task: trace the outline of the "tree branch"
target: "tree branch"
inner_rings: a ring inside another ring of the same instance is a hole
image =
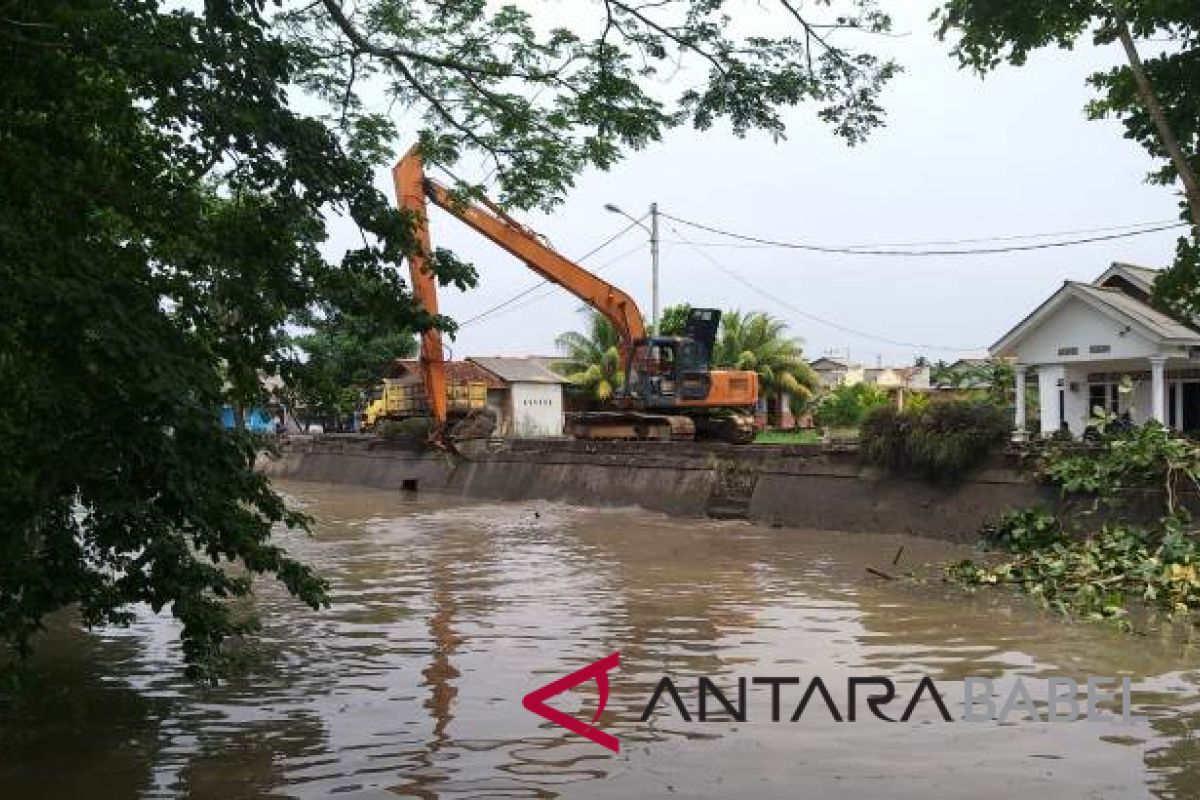
[[[1114,22],[1115,30],[1126,54],[1143,106],[1157,129],[1161,143],[1183,184],[1186,199],[1192,221],[1194,235],[1200,240],[1200,183],[1177,139],[1156,96],[1133,39],[1125,17],[1119,10],[1114,10]]]
[[[682,49],[694,52],[709,61],[723,76],[727,75],[727,70],[717,57],[695,44],[681,37],[670,29],[663,26],[641,13],[638,9],[618,0],[604,0],[606,7],[613,6],[624,11],[644,24],[651,29],[668,38]]]
[[[498,79],[517,78],[539,82],[553,79],[552,73],[527,72],[499,67],[487,67],[470,64],[454,59],[421,52],[398,46],[384,47],[373,43],[355,27],[335,0],[320,0],[336,25],[356,48],[368,54],[388,60],[405,59],[462,73],[473,73],[477,75]]]

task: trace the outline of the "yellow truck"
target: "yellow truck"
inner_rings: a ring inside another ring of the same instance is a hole
[[[416,417],[431,416],[424,384],[410,380],[384,379],[381,385],[373,390],[364,413],[364,424],[368,430],[383,421],[397,421]],[[463,416],[470,412],[484,409],[487,405],[487,385],[482,382],[465,382],[446,385],[447,407],[450,415]]]

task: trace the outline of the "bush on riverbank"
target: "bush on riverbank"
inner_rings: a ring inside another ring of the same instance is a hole
[[[934,482],[954,482],[984,461],[991,451],[1007,440],[1011,429],[1006,410],[987,402],[947,401],[901,411],[889,406],[876,408],[866,415],[860,431],[860,451],[865,462],[900,473],[916,473]]]
[[[1177,519],[1160,528],[1145,529],[1121,524],[1103,525],[1098,532],[1082,538],[1071,538],[1051,516],[1042,530],[1046,537],[994,539],[992,544],[1012,556],[996,564],[982,564],[967,559],[947,565],[944,571],[950,580],[969,587],[1015,585],[1056,611],[1092,620],[1114,619],[1127,622],[1130,606],[1138,602],[1177,616],[1200,608],[1200,576],[1197,572],[1200,556],[1195,539]],[[1000,523],[995,529],[1003,532],[1008,526]]]
[[[1007,554],[1004,559],[990,564],[966,560],[945,565],[946,579],[970,588],[1013,584],[1054,610],[1092,620],[1114,620],[1128,628],[1130,608],[1139,605],[1179,617],[1200,610],[1200,550],[1191,516],[1178,500],[1185,486],[1200,488],[1200,449],[1192,442],[1174,437],[1157,422],[1127,431],[1107,432],[1101,419],[1102,438],[1099,447],[1084,450],[1050,444],[1042,455],[1041,476],[1062,488],[1065,494],[1091,498],[1093,511],[1103,507],[1108,520],[1100,525],[1090,511],[1068,517],[1034,509],[1012,512],[981,529],[984,547]],[[1152,488],[1160,491],[1163,515],[1157,523],[1142,525],[1120,520],[1129,503],[1129,489]]]
[[[838,386],[820,398],[813,412],[813,418],[816,425],[823,429],[857,429],[866,415],[874,409],[884,407],[889,404],[887,393],[879,387],[863,383]]]

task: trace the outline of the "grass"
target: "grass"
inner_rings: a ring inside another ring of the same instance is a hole
[[[815,429],[794,429],[790,430],[768,429],[759,433],[755,439],[755,444],[808,444],[820,442],[820,433]]]

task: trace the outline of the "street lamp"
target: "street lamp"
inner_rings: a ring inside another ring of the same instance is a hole
[[[606,211],[624,216],[648,232],[650,237],[652,268],[652,280],[651,327],[652,335],[658,335],[659,329],[659,244],[658,211],[656,203],[651,203],[649,213],[651,220],[651,225],[648,229],[639,219],[635,218],[614,204],[608,202],[603,206]]]

